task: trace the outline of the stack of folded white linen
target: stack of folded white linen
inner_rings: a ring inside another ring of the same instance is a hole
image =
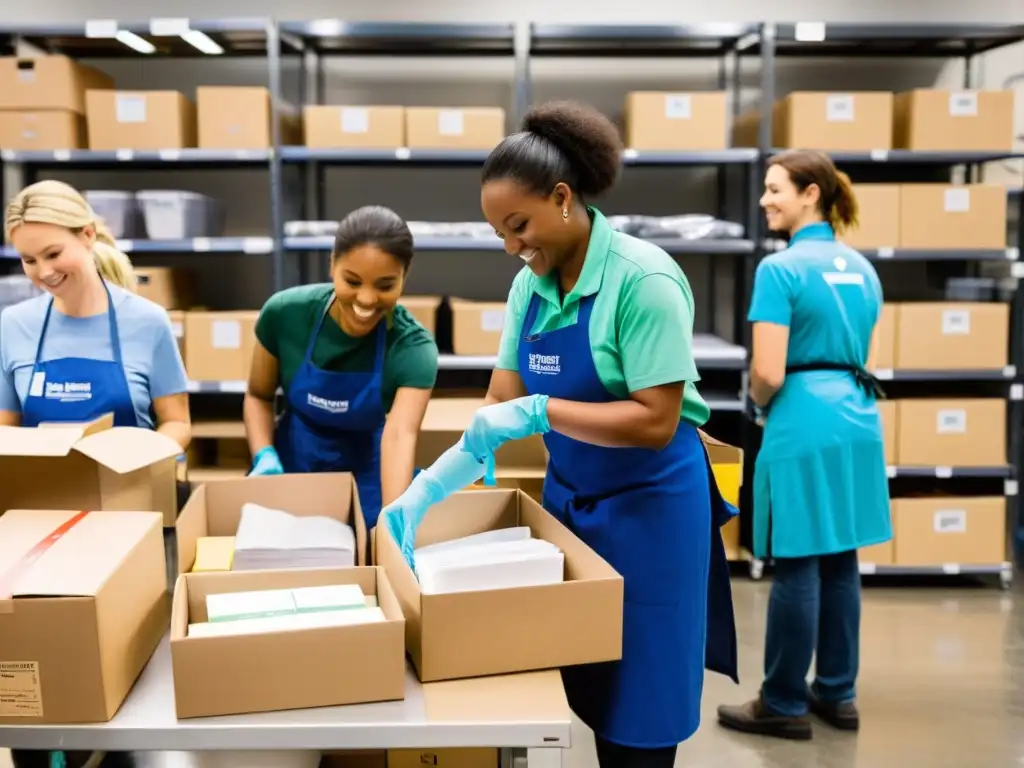
[[[242,506],[240,523],[235,538],[232,571],[307,568],[345,567],[355,565],[356,540],[352,528],[342,521],[325,516],[296,516],[280,510],[272,509],[252,503],[247,503]]]

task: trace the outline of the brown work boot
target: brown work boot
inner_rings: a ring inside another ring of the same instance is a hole
[[[768,710],[764,704],[762,697],[759,697],[739,706],[719,706],[718,711],[719,723],[726,728],[742,732],[793,740],[809,740],[813,737],[811,725],[807,717],[794,717],[775,714]]]
[[[830,702],[824,701],[809,693],[808,702],[810,711],[824,722],[840,730],[853,731],[859,730],[859,713],[855,702]]]

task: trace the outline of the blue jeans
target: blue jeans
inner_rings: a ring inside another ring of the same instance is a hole
[[[811,693],[824,702],[839,703],[854,701],[859,659],[860,580],[857,552],[853,550],[832,555],[776,560],[768,612],[765,657],[765,678],[762,688],[763,703],[774,713],[786,716],[804,716],[808,710],[807,673],[816,652],[816,674]]]

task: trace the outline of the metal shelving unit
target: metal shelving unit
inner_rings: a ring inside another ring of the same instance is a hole
[[[971,88],[972,60],[975,55],[1024,40],[1024,25],[884,24],[766,23],[751,51],[762,55],[761,114],[770,114],[775,97],[775,64],[778,57],[899,57],[962,58],[964,62],[964,88]],[[942,385],[946,393],[953,387],[968,389],[987,386],[986,393],[997,391],[1008,400],[1009,464],[998,467],[889,467],[889,477],[918,483],[969,480],[981,484],[988,494],[1007,497],[1011,544],[1024,545],[1024,524],[1017,480],[1024,458],[1020,435],[1023,409],[1019,406],[1024,393],[1019,374],[1024,364],[1024,338],[1020,335],[1024,297],[1016,291],[1011,306],[1010,364],[1003,369],[990,371],[936,370],[932,371],[878,370],[879,378],[896,383],[902,388]],[[948,169],[965,165],[974,173],[980,164],[1024,155],[1012,152],[927,152],[899,149],[828,153],[838,165],[852,171],[870,165],[873,171],[885,170],[895,178],[913,176],[923,169]],[[1024,244],[1024,227],[1017,227],[1016,242],[1004,249],[928,250],[889,248],[861,251],[874,261],[958,262],[970,269],[985,261],[1010,261],[1012,277],[1024,276],[1017,263]],[[861,570],[865,575],[998,575],[1004,588],[1012,580],[1012,566],[1009,562],[983,565],[941,564],[924,567],[884,566],[864,563]],[[761,121],[759,144],[765,158],[778,151],[771,143],[771,128],[768,121]],[[754,427],[748,424],[744,439],[750,471],[759,443]],[[752,559],[751,574],[759,578],[765,564]],[[765,241],[758,257],[779,247],[774,241]],[[1017,196],[1018,220],[1024,220],[1024,196]]]
[[[106,58],[186,58],[215,60],[226,57],[266,58],[267,82],[274,105],[274,145],[278,145],[276,107],[280,91],[281,53],[289,44],[281,39],[277,25],[268,19],[238,19],[214,20],[154,19],[147,22],[92,21],[83,23],[44,25],[0,25],[0,51],[14,54],[21,42],[48,53],[61,53],[75,59]],[[71,150],[22,152],[7,150],[0,153],[0,167],[11,166],[20,171],[22,185],[32,183],[45,171],[57,169],[84,169],[100,171],[156,169],[213,171],[238,168],[249,168],[270,173],[270,206],[272,222],[271,233],[255,237],[200,238],[180,241],[122,241],[126,251],[137,253],[183,253],[204,252],[270,254],[275,285],[282,282],[283,272],[280,239],[273,234],[281,229],[280,159],[272,148],[261,150],[168,149],[148,151],[130,150],[105,151]],[[16,256],[9,247],[0,245],[0,260]]]

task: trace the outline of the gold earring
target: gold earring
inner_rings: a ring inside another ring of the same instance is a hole
[[[563,219],[567,220],[569,216],[569,213],[567,209],[563,209],[562,211],[562,215]]]

